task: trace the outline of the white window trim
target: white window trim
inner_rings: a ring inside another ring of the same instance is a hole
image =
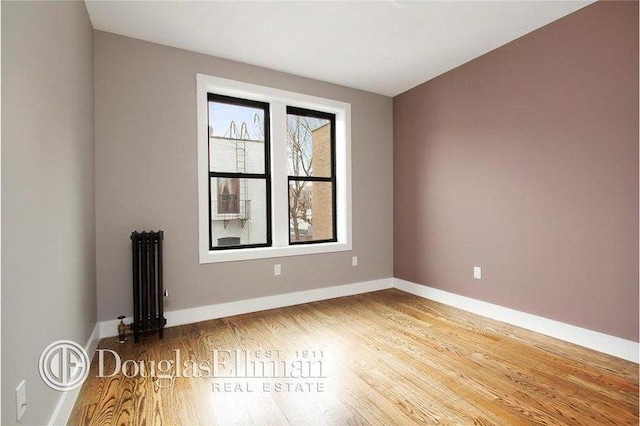
[[[352,250],[351,160],[351,107],[348,103],[216,77],[201,74],[197,74],[197,107],[199,234],[199,264],[335,252]],[[272,247],[220,250],[209,250],[208,163],[208,93],[213,93],[270,103],[271,130],[272,214]],[[336,196],[337,242],[297,245],[288,245],[289,225],[286,144],[286,105],[336,114]]]

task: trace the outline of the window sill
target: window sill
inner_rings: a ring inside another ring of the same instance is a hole
[[[199,262],[201,264],[225,262],[262,259],[281,257],[326,253],[346,251],[352,250],[351,243],[330,242],[332,243],[326,243],[299,245],[280,247],[270,247],[242,249],[234,249],[219,251],[206,250],[205,252],[201,252]]]

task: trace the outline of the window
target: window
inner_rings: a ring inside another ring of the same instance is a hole
[[[199,239],[200,263],[240,260],[351,250],[350,149],[350,105],[342,102],[202,75],[197,75]]]
[[[246,247],[263,247],[271,245],[271,225],[269,155],[269,106],[265,103],[208,93],[208,149],[210,192],[210,217],[209,230],[210,250]]]
[[[336,241],[335,198],[335,166],[333,161],[335,146],[335,115],[316,111],[292,107],[287,107],[287,147],[290,225],[289,240],[290,244],[329,242]]]

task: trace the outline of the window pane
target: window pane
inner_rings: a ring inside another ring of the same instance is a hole
[[[230,178],[219,178],[210,178],[211,192],[211,237],[212,247],[263,244],[267,243],[267,226],[266,179]]]
[[[295,242],[325,240],[334,239],[333,228],[333,186],[331,182],[317,182],[299,180],[289,181],[290,231],[290,241]]]
[[[235,173],[255,173],[260,174],[265,173],[265,113],[263,109],[254,107],[234,105],[220,102],[209,102],[209,168],[210,172]]]
[[[317,118],[293,114],[287,114],[287,141],[288,175],[293,176],[331,177],[332,171],[332,159],[331,140],[332,136],[331,121],[326,119]]]

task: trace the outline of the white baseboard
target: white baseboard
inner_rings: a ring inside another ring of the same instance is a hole
[[[335,298],[392,288],[396,288],[418,296],[442,303],[496,320],[510,324],[637,363],[640,356],[640,345],[635,342],[527,313],[422,285],[396,278],[389,278],[277,295],[166,312],[167,326],[176,326],[219,318]],[[98,322],[99,338],[117,336],[117,326],[120,321],[114,320]],[[133,319],[129,317],[124,320],[129,324]]]
[[[640,345],[635,342],[557,321],[519,311],[471,298],[396,278],[393,278],[393,287],[418,296],[438,302],[493,319],[572,343],[637,363],[639,362]]]
[[[81,387],[68,391],[60,393],[60,396],[48,424],[51,425],[66,425],[72,410],[79,394]],[[84,348],[89,356],[90,361],[92,360],[98,345],[100,339],[99,334],[99,327],[97,322]]]
[[[165,312],[168,327],[181,325],[230,316],[278,308],[334,298],[347,296],[392,288],[394,283],[392,278],[376,280],[309,290],[287,293],[245,300]],[[100,338],[116,336],[119,319],[99,322]],[[130,323],[133,319],[129,317],[123,321]]]

